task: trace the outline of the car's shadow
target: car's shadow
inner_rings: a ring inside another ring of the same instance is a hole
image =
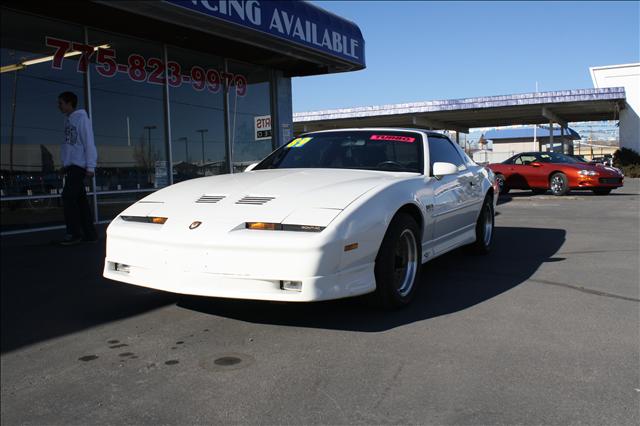
[[[517,192],[512,192],[500,195],[497,205],[502,205],[510,202],[516,199],[532,199],[536,198],[545,199],[553,199],[557,198],[550,192],[539,194],[533,193],[532,191],[526,190],[522,190]],[[625,197],[634,196],[634,194],[612,192],[605,195],[600,195],[596,194],[591,191],[580,191],[574,190],[563,196],[556,197],[559,199],[566,196],[573,197],[599,198],[614,197]]]
[[[461,249],[438,258],[423,267],[421,284],[411,305],[403,309],[392,311],[383,311],[369,306],[359,298],[313,303],[288,304],[253,301],[218,299],[184,296],[177,303],[179,307],[203,313],[256,323],[369,332],[383,331],[406,324],[460,311],[492,298],[524,282],[545,262],[563,261],[553,256],[564,243],[566,231],[559,229],[509,227],[496,227],[493,251],[487,256],[472,255]]]

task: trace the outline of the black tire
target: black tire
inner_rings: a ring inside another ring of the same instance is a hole
[[[547,190],[548,189],[534,188],[533,187],[532,192],[537,195],[541,195],[546,194]]]
[[[377,255],[374,270],[376,282],[376,290],[371,296],[372,302],[376,305],[388,309],[400,308],[409,304],[413,298],[419,281],[422,256],[421,245],[421,233],[416,222],[409,214],[399,213],[394,218],[388,228]],[[406,265],[398,265],[399,261]]]
[[[569,191],[568,178],[564,173],[558,172],[551,175],[549,182],[550,188],[553,195],[557,196],[561,196],[566,195]]]
[[[476,224],[476,241],[469,246],[474,253],[481,254],[486,254],[490,252],[493,239],[495,221],[495,217],[491,194],[487,194],[483,203],[483,205]]]
[[[594,194],[599,195],[608,195],[612,190],[613,189],[603,188],[598,188],[592,190]]]
[[[498,183],[499,191],[499,195],[507,195],[510,189],[507,187],[506,182],[504,175],[498,173],[498,174],[495,175],[496,182]]]

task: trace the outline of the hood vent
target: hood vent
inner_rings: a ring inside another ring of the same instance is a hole
[[[271,197],[265,196],[266,197],[258,196],[246,196],[236,202],[236,204],[255,205],[262,205],[274,199],[275,199],[275,197]]]
[[[207,195],[205,194],[200,197],[196,202],[197,203],[204,203],[213,204],[218,202],[225,198],[225,196],[219,195]]]

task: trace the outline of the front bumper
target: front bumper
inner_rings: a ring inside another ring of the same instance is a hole
[[[614,176],[578,176],[575,180],[571,185],[571,189],[585,189],[608,188],[615,189],[623,186],[624,177]]]
[[[373,273],[373,265],[365,265],[326,276],[304,277],[294,277],[287,275],[291,280],[301,282],[301,291],[281,289],[281,280],[248,276],[174,270],[170,269],[153,269],[130,265],[128,273],[116,271],[114,261],[105,261],[104,276],[110,279],[149,288],[182,294],[213,297],[292,302],[304,302],[337,299],[364,294],[375,290],[375,279]]]
[[[188,229],[188,225],[174,226],[173,231],[165,225],[130,223],[117,219],[107,229],[107,251],[103,275],[110,279],[136,285],[182,294],[244,299],[290,301],[312,301],[342,298],[368,293],[375,289],[374,266],[372,262],[344,263],[344,242],[327,232],[315,233],[280,231],[260,231],[240,229],[231,224],[206,222],[193,231],[178,231]],[[281,281],[296,281],[301,283],[301,291],[281,289]],[[117,270],[115,264],[126,265],[125,271]]]

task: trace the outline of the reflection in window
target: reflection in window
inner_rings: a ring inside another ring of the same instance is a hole
[[[89,45],[109,46],[92,55],[91,72],[91,92],[95,140],[99,155],[96,182],[99,191],[130,189],[159,188],[168,185],[168,168],[166,162],[166,154],[162,83],[154,72],[161,61],[161,45],[97,31],[89,31]]]
[[[224,66],[223,59],[177,48],[169,48],[168,52],[171,76],[169,76],[170,90],[169,96],[170,104],[174,182],[201,176],[215,175],[228,172],[226,157],[224,115],[224,93],[222,81]],[[183,77],[176,78],[177,73]]]
[[[73,91],[79,96],[79,108],[84,108],[84,75],[78,71],[78,56],[69,55],[54,69],[52,57],[56,49],[52,46],[47,46],[46,36],[62,39],[82,39],[82,28],[67,24],[4,10],[1,15],[0,84],[1,113],[0,118],[0,188],[2,197],[55,195],[61,193],[62,179],[58,172],[61,167],[60,149],[64,136],[64,118],[57,107],[57,96],[64,91]],[[58,223],[62,216],[58,198],[33,199],[2,202],[2,230],[44,226]]]
[[[261,160],[274,150],[273,139],[267,127],[261,126],[266,120],[271,121],[270,93],[270,74],[268,70],[254,65],[247,65],[229,61],[229,72],[235,76],[234,83],[229,90],[229,104],[230,138],[232,149],[234,171],[242,171],[250,164]]]

